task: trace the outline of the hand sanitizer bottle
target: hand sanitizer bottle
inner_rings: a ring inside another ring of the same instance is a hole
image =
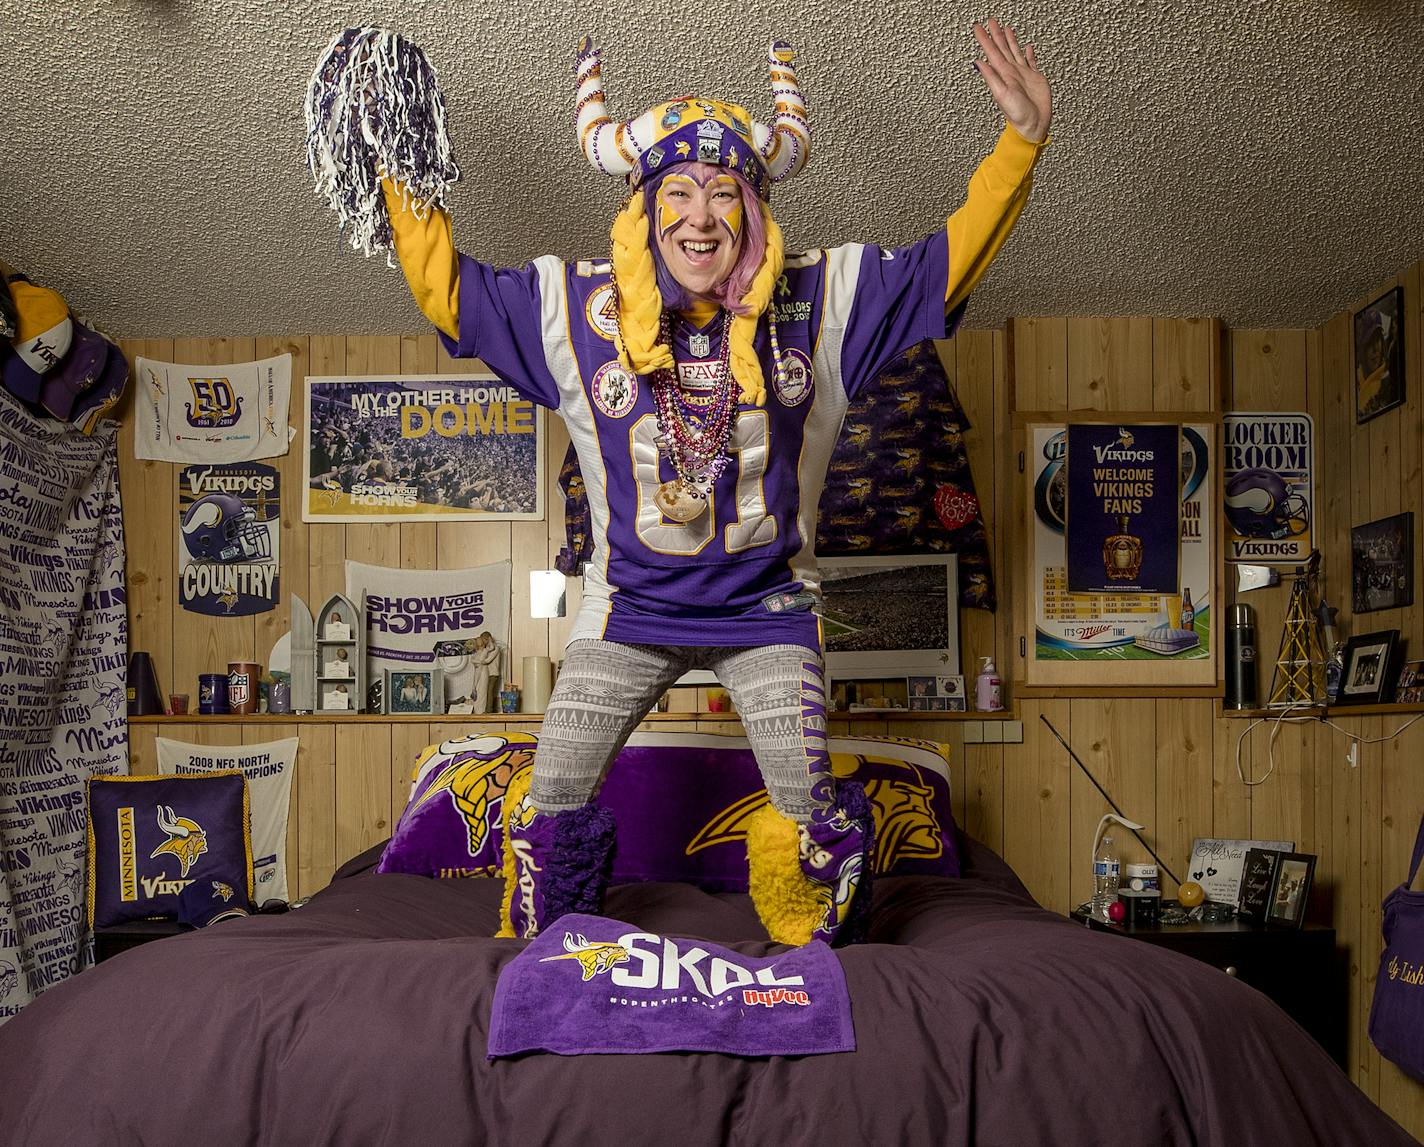
[[[981,659],[983,663],[980,671],[976,679],[975,698],[976,709],[982,712],[998,712],[1004,708],[1002,697],[1002,682],[990,656],[986,656]]]

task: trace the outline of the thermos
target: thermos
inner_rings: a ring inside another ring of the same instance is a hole
[[[1232,606],[1230,622],[1225,635],[1226,679],[1224,707],[1228,709],[1253,709],[1258,707],[1256,664],[1257,660],[1256,637],[1252,607],[1248,604],[1236,604]]]

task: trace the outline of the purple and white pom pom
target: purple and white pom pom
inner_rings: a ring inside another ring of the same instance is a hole
[[[366,26],[344,30],[331,41],[310,80],[306,101],[307,155],[317,194],[326,197],[354,249],[369,255],[392,247],[392,231],[380,184],[385,175],[408,186],[413,210],[421,217],[431,204],[442,208],[445,189],[460,177],[446,130],[445,108],[434,69],[420,49],[393,32]]]

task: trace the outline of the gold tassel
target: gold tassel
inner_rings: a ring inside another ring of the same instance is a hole
[[[796,824],[768,803],[749,818],[747,824],[747,840],[749,871],[749,892],[758,915],[773,941],[799,947],[810,942],[814,929],[825,919],[830,893],[828,887],[808,880],[800,866],[800,839]]]
[[[500,928],[495,934],[496,938],[517,938],[512,919],[512,903],[518,884],[518,873],[512,845],[511,831],[515,812],[528,794],[532,777],[532,767],[520,770],[511,778],[505,793],[501,810],[503,837],[502,855],[504,886],[500,909]]]

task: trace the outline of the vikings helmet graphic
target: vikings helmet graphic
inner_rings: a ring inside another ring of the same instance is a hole
[[[1249,538],[1276,539],[1300,535],[1309,527],[1309,505],[1292,484],[1273,471],[1263,468],[1247,468],[1236,473],[1226,482],[1225,503],[1227,517],[1238,534]]]
[[[262,559],[271,557],[270,537],[266,527],[258,522],[255,511],[236,496],[225,493],[212,493],[197,499],[184,515],[181,525],[184,542],[194,560],[227,563]]]

